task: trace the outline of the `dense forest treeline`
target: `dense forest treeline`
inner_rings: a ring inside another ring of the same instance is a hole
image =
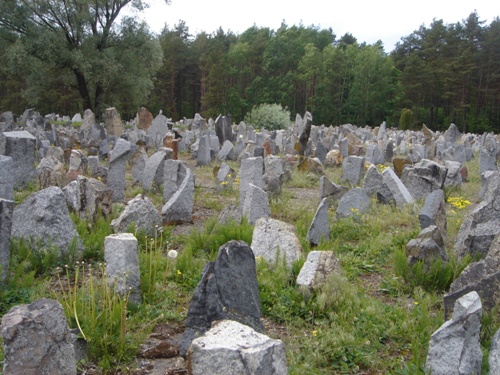
[[[230,113],[235,122],[239,122],[252,107],[264,103],[279,103],[293,114],[311,111],[315,124],[337,125],[345,123],[377,125],[386,120],[390,126],[400,125],[401,113],[405,113],[403,126],[417,126],[423,122],[432,129],[445,129],[452,121],[463,130],[473,132],[500,131],[500,18],[495,18],[488,26],[475,11],[462,21],[450,24],[437,20],[403,37],[391,53],[386,53],[381,42],[371,45],[359,43],[351,33],[337,37],[332,29],[282,24],[279,29],[251,27],[239,35],[220,29],[211,34],[192,35],[183,20],[173,27],[166,26],[158,35],[152,34],[146,25],[132,18],[118,17],[120,10],[129,4],[142,10],[143,2],[128,0],[102,0],[92,3],[87,0],[70,0],[60,3],[47,0],[20,0],[12,2],[0,1],[0,111],[10,110],[18,114],[28,107],[35,106],[42,113],[74,114],[88,108],[99,114],[108,106],[116,106],[124,118],[131,118],[141,105],[156,113],[160,110],[174,120],[200,113],[206,118]]]

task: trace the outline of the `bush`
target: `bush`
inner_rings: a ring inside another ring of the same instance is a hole
[[[249,124],[253,125],[255,127],[260,129],[264,128],[270,131],[289,128],[291,124],[290,117],[290,112],[278,104],[262,104],[258,106],[254,106],[250,112],[245,117],[244,121]]]
[[[405,108],[401,110],[400,123],[400,128],[403,130],[407,130],[412,128],[413,127],[414,117],[412,110]]]

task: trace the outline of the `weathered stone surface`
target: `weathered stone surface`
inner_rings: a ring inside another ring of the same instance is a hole
[[[313,245],[318,245],[322,238],[328,239],[329,235],[329,230],[328,207],[327,198],[323,198],[320,203],[318,207],[312,222],[308,230],[307,237],[306,239]]]
[[[251,157],[241,161],[240,172],[239,204],[241,210],[243,210],[243,206],[245,202],[246,195],[249,188],[249,184],[252,184],[258,187],[263,188],[263,161],[262,157]]]
[[[15,204],[13,200],[7,200],[0,197],[0,282],[4,282],[7,276],[9,267],[10,257],[10,243],[12,223],[12,218]]]
[[[320,178],[319,193],[319,203],[323,198],[327,198],[329,204],[333,204],[334,202],[339,200],[349,189],[345,186],[338,185],[330,181],[325,175]]]
[[[452,319],[447,321],[436,331],[431,336],[426,364],[426,371],[430,372],[434,375],[473,375],[481,373],[482,353],[479,341],[480,325],[480,321],[482,313],[482,307],[479,295],[475,292],[471,292],[458,299],[455,303]]]
[[[445,166],[448,170],[446,177],[445,183],[445,187],[454,188],[460,188],[462,184],[463,180],[461,172],[463,165],[462,163],[454,161],[445,161]]]
[[[66,185],[66,173],[65,168],[63,163],[53,156],[49,155],[42,159],[36,169],[36,173],[38,176],[40,187],[40,189],[44,189],[50,186],[55,186],[62,187]]]
[[[217,154],[217,159],[220,160],[235,160],[234,146],[232,142],[228,140],[225,140],[221,148]]]
[[[454,246],[454,252],[460,259],[467,254],[474,256],[478,255],[484,257],[487,253],[493,240],[500,231],[500,219],[499,215],[500,209],[500,173],[494,172],[490,177],[487,185],[487,189],[482,196],[484,200],[475,207],[464,219],[457,235]]]
[[[367,147],[365,156],[366,162],[373,164],[373,165],[384,164],[385,160],[384,159],[384,154],[381,148],[375,143],[369,143]]]
[[[105,110],[104,118],[105,122],[105,126],[108,134],[118,137],[123,133],[123,124],[120,116],[115,107],[110,107]]]
[[[480,151],[479,162],[479,173],[481,174],[487,171],[493,171],[497,170],[497,160],[496,162],[497,154],[497,149],[498,149],[495,137],[490,134],[488,134],[482,146]]]
[[[342,197],[339,202],[336,212],[336,217],[339,218],[356,217],[366,212],[370,209],[371,201],[369,197],[363,189],[359,188],[353,188],[346,192]]]
[[[406,245],[406,254],[408,263],[410,267],[414,265],[418,262],[423,262],[426,270],[429,270],[434,262],[439,259],[444,262],[448,262],[448,257],[444,247],[444,243],[440,233],[436,226],[429,226],[420,232],[417,238],[410,240]]]
[[[438,189],[443,189],[447,173],[447,168],[444,166],[428,159],[424,159],[411,166],[406,166],[403,171],[401,178],[401,180],[411,194],[413,198],[418,199],[424,198],[431,192]]]
[[[76,238],[78,249],[82,250],[82,243],[74,224],[70,217],[63,191],[57,187],[49,187],[31,195],[14,209],[12,229],[12,237],[19,238],[28,238],[32,237],[35,241],[40,241],[45,244],[52,244],[58,246],[61,253],[66,253],[74,238]]]
[[[495,334],[491,341],[491,344],[489,358],[489,374],[492,375],[496,375],[500,374],[500,328]]]
[[[485,258],[477,262],[472,263],[468,265],[451,285],[448,292],[444,297],[444,307],[445,317],[450,316],[455,301],[462,296],[472,291],[478,292],[485,308],[489,310],[500,304],[500,236],[497,236],[493,242]]]
[[[82,176],[78,176],[76,180],[67,185],[62,189],[65,195],[68,206],[82,218],[85,218],[93,222],[97,221],[99,214],[102,214],[104,218],[112,213],[112,209],[113,191],[97,179],[89,178]]]
[[[230,115],[223,116],[219,115],[215,121],[215,132],[218,139],[219,144],[222,145],[227,141],[233,142],[234,138],[232,127],[232,120]]]
[[[137,114],[137,126],[139,129],[148,130],[151,125],[154,119],[154,118],[152,114],[149,110],[144,107],[141,107],[139,112]]]
[[[330,150],[327,154],[324,163],[325,167],[334,167],[342,165],[343,159],[342,154],[340,150],[334,149],[335,150]]]
[[[187,169],[188,169],[187,165],[184,162],[176,160],[170,159],[169,160],[165,160],[163,170],[163,183],[162,181],[163,189],[163,200],[166,204],[175,194],[182,184],[188,173]]]
[[[326,281],[329,275],[333,273],[340,273],[341,271],[339,259],[334,255],[333,251],[312,251],[308,253],[307,259],[301,269],[296,281],[297,286],[302,289],[305,294],[307,295],[313,290],[320,288]]]
[[[341,179],[346,182],[352,185],[356,186],[360,181],[364,171],[365,160],[364,157],[356,156],[349,156],[344,158],[342,166],[342,175]]]
[[[408,190],[399,178],[391,168],[386,168],[382,173],[383,183],[380,189],[377,193],[377,199],[383,203],[395,203],[399,207],[404,206],[402,205],[413,203],[413,198]]]
[[[272,375],[287,375],[286,353],[283,343],[279,340],[274,340],[263,334],[257,332],[251,328],[231,320],[224,320],[215,323],[211,329],[202,336],[193,341],[188,353],[188,366],[192,375],[224,375],[247,374]]]
[[[15,188],[24,188],[28,183],[33,181],[35,177],[35,169],[34,165],[35,159],[35,148],[36,138],[28,132],[23,130],[24,131],[17,131],[5,132],[0,134],[0,155],[10,156],[13,162],[12,173]]]
[[[323,166],[318,158],[316,158],[304,157],[299,163],[297,168],[301,171],[314,173],[319,175],[323,175],[324,173]]]
[[[194,175],[190,169],[185,167],[183,169],[181,163],[181,170],[178,174],[177,181],[182,180],[178,188],[168,201],[163,205],[162,212],[163,221],[167,223],[179,223],[192,222],[192,214],[194,198],[194,188],[195,184],[194,179]]]
[[[150,199],[140,194],[128,202],[124,210],[119,217],[111,222],[111,225],[115,233],[121,233],[126,232],[131,225],[134,225],[136,230],[143,231],[150,236],[153,236],[157,233],[154,231],[162,226],[162,217]]]
[[[14,200],[14,165],[12,157],[8,156],[0,155],[0,198],[10,200]]]
[[[364,177],[363,182],[363,189],[369,197],[370,196],[375,195],[382,185],[383,181],[382,174],[378,170],[376,166],[372,164],[368,169]]]
[[[147,130],[146,133],[149,138],[148,146],[151,146],[155,148],[160,148],[163,144],[163,139],[169,130],[168,124],[169,120],[167,117],[160,113],[153,121],[151,125]]]
[[[147,191],[153,189],[153,184],[156,187],[162,186],[164,178],[164,163],[167,158],[172,159],[168,157],[166,148],[162,148],[156,152],[148,158],[145,164],[142,175],[142,185],[143,189]]]
[[[406,157],[394,157],[392,161],[393,165],[394,171],[398,177],[402,176],[403,171],[406,165],[412,165],[412,162]]]
[[[280,262],[284,258],[288,266],[291,266],[293,262],[299,259],[303,256],[303,250],[299,239],[293,226],[287,223],[271,218],[260,218],[256,221],[253,233],[251,247],[255,257],[261,257],[271,264],[273,264],[277,261]]]
[[[197,154],[196,158],[197,160],[197,166],[201,166],[209,164],[212,160],[211,148],[209,135],[204,135],[200,138],[199,142]]]
[[[186,329],[179,345],[179,354],[185,357],[192,340],[204,334],[210,327],[213,322],[218,320],[229,319],[245,324],[260,332],[264,330],[261,322],[260,301],[256,273],[255,258],[251,248],[243,241],[230,241],[220,247],[215,262],[210,262],[205,265],[201,279],[195,290],[189,307],[185,325]]]
[[[447,236],[446,205],[444,191],[440,189],[434,191],[427,195],[424,205],[420,211],[418,216],[421,228],[424,229],[432,225],[436,225],[440,232],[443,237]]]
[[[138,242],[134,235],[127,233],[119,233],[105,237],[104,242],[104,256],[106,264],[106,272],[108,276],[110,285],[114,288],[115,291],[123,297],[127,296],[128,301],[135,303],[140,303],[142,299],[141,294],[140,274],[139,263]]]
[[[130,160],[131,168],[131,173],[134,180],[134,184],[142,184],[144,177],[144,171],[146,164],[148,160],[148,156],[146,152],[142,146],[134,154]]]
[[[250,183],[248,186],[242,210],[242,215],[247,217],[249,223],[254,224],[258,219],[263,217],[266,218],[270,216],[270,208],[267,193],[262,189]]]
[[[129,142],[121,138],[118,138],[114,148],[110,153],[108,175],[107,180],[107,184],[113,191],[113,202],[119,202],[123,200],[126,183],[125,178],[126,163],[130,155],[131,146]]]
[[[75,337],[69,330],[61,304],[55,300],[45,299],[40,299],[28,305],[15,306],[6,314],[2,318],[2,334],[4,342],[4,351],[5,359],[3,371],[4,375],[29,375],[54,374],[77,375],[76,364],[73,344]]]

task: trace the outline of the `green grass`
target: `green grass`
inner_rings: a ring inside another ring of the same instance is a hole
[[[369,211],[354,218],[336,220],[334,208],[330,210],[330,236],[314,249],[305,238],[318,204],[316,194],[298,195],[296,189],[318,190],[320,177],[293,169],[291,181],[284,184],[282,195],[270,201],[271,217],[293,224],[306,255],[312,250],[332,251],[340,260],[342,273],[331,275],[322,287],[305,297],[296,285],[296,279],[305,258],[288,267],[281,260],[272,265],[261,259],[257,259],[257,276],[263,316],[272,327],[270,335],[285,342],[290,374],[423,374],[430,336],[443,322],[443,296],[450,284],[471,259],[457,261],[452,255],[454,239],[467,212],[478,201],[479,182],[476,160],[467,164],[470,178],[459,190],[447,191],[445,195],[472,201],[471,205],[463,208],[451,200],[447,203],[448,236],[444,242],[451,261],[446,264],[435,263],[428,272],[420,265],[409,268],[406,260],[405,247],[407,242],[419,234],[418,210],[423,202],[401,208],[378,204],[373,200]],[[217,222],[218,213],[230,203],[237,203],[239,193],[237,184],[219,192],[215,188],[213,172],[214,164],[196,169],[195,203],[197,210],[208,210],[212,216],[186,234],[173,236],[174,227],[156,228],[155,236],[149,237],[130,228],[138,240],[143,304],[136,306],[112,294],[102,269],[104,238],[111,233],[108,219],[99,218],[94,224],[72,216],[85,247],[84,257],[85,265],[73,259],[58,258],[58,252],[50,247],[36,253],[36,243],[14,241],[10,275],[0,295],[0,309],[5,313],[13,304],[26,303],[43,296],[57,297],[63,305],[71,328],[80,326],[91,347],[90,362],[112,371],[131,366],[138,346],[158,322],[181,323],[185,318],[188,305],[206,262],[214,260],[220,246],[231,240],[242,240],[251,245],[253,227],[246,221],[221,224]],[[481,342],[485,356],[483,374],[487,373],[487,358],[491,338],[500,325],[498,310],[483,312]],[[340,183],[341,168],[326,168],[325,173],[332,182]],[[159,208],[163,205],[161,193],[147,193]],[[136,186],[128,196],[132,197],[142,189]],[[16,201],[22,201],[24,192],[16,192]],[[114,216],[118,216],[120,206],[115,205]],[[237,174],[238,165],[232,162],[231,166]]]

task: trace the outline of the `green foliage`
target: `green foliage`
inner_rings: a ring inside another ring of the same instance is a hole
[[[395,250],[394,257],[394,270],[396,275],[402,277],[413,288],[419,286],[423,288],[427,291],[446,291],[451,284],[472,260],[470,256],[468,255],[459,260],[453,255],[448,262],[444,262],[439,258],[432,261],[427,267],[423,261],[417,262],[410,267],[406,258],[406,252],[404,248],[400,248]]]
[[[239,224],[232,220],[222,224],[218,223],[217,218],[216,218],[206,220],[203,230],[199,230],[193,229],[190,234],[185,240],[185,251],[191,252],[192,255],[198,257],[205,257],[211,260],[213,260],[217,254],[219,247],[231,240],[240,240],[250,244],[252,239],[253,231],[253,227],[244,217],[242,220],[240,224]]]
[[[253,107],[251,111],[246,115],[244,121],[249,124],[259,129],[266,129],[270,131],[290,128],[291,123],[290,118],[290,112],[282,107],[281,105],[275,104],[261,104]]]
[[[413,128],[414,118],[413,112],[411,109],[403,108],[401,111],[401,115],[399,120],[399,124],[401,129],[404,130],[412,129]]]
[[[112,219],[111,217],[105,218],[99,214],[95,223],[89,222],[88,220],[80,218],[78,214],[70,213],[71,217],[82,240],[84,245],[83,259],[90,260],[104,260],[104,241],[105,237],[113,233],[113,231],[110,225]]]

